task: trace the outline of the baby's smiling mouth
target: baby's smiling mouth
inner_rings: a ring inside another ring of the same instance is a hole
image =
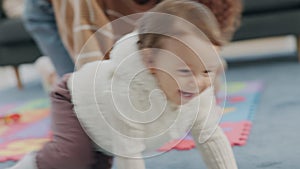
[[[180,93],[181,97],[185,98],[186,99],[191,99],[196,96],[197,96],[197,93],[195,92],[190,92],[179,90],[177,91]]]

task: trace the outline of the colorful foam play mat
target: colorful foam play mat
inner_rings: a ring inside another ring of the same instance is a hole
[[[24,99],[19,99],[16,101],[10,101],[11,103],[0,104],[0,162],[11,160],[16,161],[23,157],[26,153],[40,149],[45,143],[51,139],[49,101],[45,94],[44,97],[38,98],[37,97]],[[227,96],[220,94],[218,98],[219,105],[225,103],[224,115],[220,125],[227,136],[232,146],[240,146],[245,145],[250,132],[255,111],[255,109],[259,101],[259,97],[262,91],[263,87],[262,83],[258,81],[251,82],[232,82],[227,85]],[[168,143],[159,149],[159,151],[168,151],[173,149],[178,150],[189,150],[195,147],[195,145],[190,136],[188,136],[178,144],[174,145],[175,140]],[[1,96],[4,92],[0,92]]]
[[[32,151],[40,149],[45,142],[49,140],[50,132],[50,127],[49,104],[47,99],[41,98],[29,102],[21,103],[8,104],[4,106],[0,107],[0,162],[11,160],[18,160],[25,154]]]
[[[232,146],[241,146],[245,145],[247,140],[249,136],[252,125],[252,121],[254,117],[255,110],[262,92],[263,87],[263,83],[259,81],[253,81],[251,82],[232,82],[227,84],[227,92],[219,92],[222,93],[218,95],[217,100],[219,105],[225,105],[222,119],[220,125]],[[166,144],[158,150],[160,151],[179,150],[189,150],[195,147],[195,143],[193,142],[192,138],[189,134],[185,139],[181,140],[174,140]]]

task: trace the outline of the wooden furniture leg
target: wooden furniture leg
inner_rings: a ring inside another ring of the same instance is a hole
[[[24,88],[23,87],[21,80],[19,71],[19,67],[17,66],[13,66],[17,81],[17,85],[20,90]]]

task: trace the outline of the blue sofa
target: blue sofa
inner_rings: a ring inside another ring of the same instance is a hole
[[[235,35],[233,40],[237,41],[238,40],[250,39],[255,38],[275,36],[286,35],[293,35],[297,36],[298,42],[298,56],[300,61],[300,4],[300,0],[243,0],[243,5],[244,7],[241,26],[237,31]]]

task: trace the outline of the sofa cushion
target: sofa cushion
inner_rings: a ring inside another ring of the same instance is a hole
[[[0,45],[5,44],[9,44],[17,42],[31,41],[32,39],[28,33],[26,31],[23,25],[23,23],[21,19],[3,19],[1,20],[0,21]]]
[[[243,0],[244,8],[244,14],[248,14],[260,12],[267,12],[277,10],[283,10],[296,8],[300,8],[300,0]]]
[[[30,42],[22,43],[18,43],[14,45],[1,46],[0,49],[0,66],[14,65],[16,66],[22,64],[29,63],[33,63],[37,58],[41,56],[41,54],[35,43],[32,41]]]
[[[300,19],[299,21],[300,15],[300,10],[295,9],[297,10],[290,10],[274,13],[259,14],[255,14],[242,18],[242,22],[241,26],[236,32],[233,40],[240,40],[256,38],[274,36],[286,35],[291,34],[299,36],[300,34]]]

